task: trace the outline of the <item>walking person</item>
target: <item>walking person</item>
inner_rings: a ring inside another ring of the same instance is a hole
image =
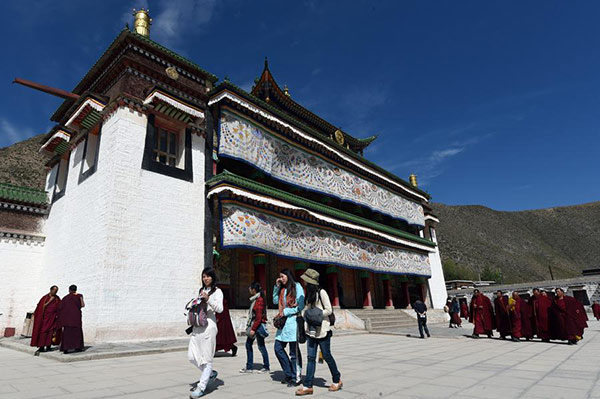
[[[423,329],[428,337],[431,337],[427,325],[427,316],[426,314],[427,310],[427,306],[421,300],[417,300],[413,305],[413,308],[417,314],[418,326],[421,339],[424,339]]]
[[[337,365],[331,353],[331,339],[332,335],[331,326],[331,318],[333,314],[333,309],[327,292],[319,286],[319,274],[316,270],[308,268],[301,277],[306,283],[306,306],[304,311],[304,315],[307,326],[307,366],[305,379],[302,387],[296,391],[296,396],[313,395],[313,382],[316,366],[317,349],[320,348],[324,359],[328,366],[331,373],[333,382],[329,387],[329,391],[339,391],[343,385]]]
[[[469,320],[474,326],[472,337],[478,339],[480,334],[486,334],[490,339],[493,335],[493,330],[495,327],[494,311],[490,299],[486,296],[480,293],[479,289],[474,289],[472,299],[470,305]]]
[[[57,327],[63,329],[62,334],[62,340],[60,350],[66,354],[72,351],[83,351],[84,347],[84,341],[82,327],[82,314],[81,310],[85,305],[83,295],[77,293],[77,286],[72,284],[69,288],[69,294],[62,299],[58,308],[58,316]]]
[[[57,320],[58,310],[61,300],[57,295],[58,287],[54,285],[50,289],[49,293],[43,296],[38,303],[34,313],[34,322],[30,346],[37,346],[38,350],[35,352],[35,356],[38,356],[40,352],[50,351],[52,344],[57,345],[60,341],[60,335],[57,331]]]
[[[270,371],[269,357],[265,344],[265,339],[268,335],[266,324],[267,322],[267,314],[265,301],[262,295],[262,289],[261,284],[255,281],[249,286],[250,300],[250,305],[246,332],[247,332],[246,346],[247,359],[246,366],[240,370],[240,373],[251,373],[254,371],[253,362],[253,344],[256,339],[258,348],[261,353],[263,361],[263,366],[257,373],[266,373]]]
[[[216,379],[218,372],[213,370],[213,359],[216,347],[216,338],[218,330],[216,320],[216,313],[223,312],[223,292],[216,286],[217,280],[215,270],[209,267],[203,270],[202,275],[202,287],[199,291],[199,296],[190,302],[192,306],[198,306],[200,318],[204,322],[198,323],[201,325],[193,325],[188,348],[188,360],[200,370],[201,374],[200,378],[196,383],[192,384],[192,392],[189,398],[196,399],[203,396],[208,384]]]
[[[508,302],[508,297],[504,295],[502,290],[496,291],[496,296],[494,301],[496,328],[500,335],[501,339],[506,339],[507,335],[511,335],[512,331],[510,316]]]
[[[301,366],[301,357],[297,339],[297,325],[296,316],[303,310],[305,300],[304,291],[301,284],[295,281],[293,275],[289,269],[285,269],[281,271],[273,289],[273,303],[278,305],[278,313],[274,319],[274,324],[277,328],[274,347],[274,351],[284,373],[285,377],[282,383],[291,386],[297,386],[300,384]],[[289,344],[289,357],[285,350]]]
[[[450,308],[451,322],[454,326],[454,328],[457,328],[462,327],[462,322],[460,316],[460,307],[458,303],[458,301],[456,297],[454,297],[451,302]]]

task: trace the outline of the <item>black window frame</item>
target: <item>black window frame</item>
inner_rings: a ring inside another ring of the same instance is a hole
[[[94,162],[92,166],[88,170],[84,172],[84,168],[86,161],[86,156],[88,151],[88,147],[89,135],[92,134],[90,130],[86,134],[83,153],[82,158],[82,162],[78,182],[80,184],[96,172],[99,156],[99,150],[101,142],[102,125],[101,123],[98,129],[97,138]]]
[[[52,204],[54,203],[65,195],[67,188],[69,168],[71,153],[69,153],[65,161],[66,168],[64,186],[62,190],[57,192],[58,183],[60,176],[63,160],[62,155],[59,159],[57,163],[57,170],[55,179],[54,183],[52,199]]]

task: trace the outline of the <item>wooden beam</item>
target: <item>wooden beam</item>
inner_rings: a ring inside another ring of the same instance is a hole
[[[47,86],[31,81],[19,78],[15,78],[12,83],[17,83],[26,86],[64,99],[77,100],[80,96],[76,94],[60,89],[55,88]]]

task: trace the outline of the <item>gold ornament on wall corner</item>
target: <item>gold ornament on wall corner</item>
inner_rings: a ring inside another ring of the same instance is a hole
[[[166,74],[172,79],[177,80],[179,77],[179,75],[175,67],[171,66],[170,66],[165,69]]]
[[[336,142],[340,145],[344,145],[344,136],[342,132],[339,129],[335,131],[334,135]]]

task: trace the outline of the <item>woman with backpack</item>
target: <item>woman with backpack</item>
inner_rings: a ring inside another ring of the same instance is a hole
[[[253,343],[256,338],[258,348],[262,355],[263,362],[263,366],[257,373],[266,373],[270,371],[268,352],[265,345],[265,339],[268,335],[266,327],[267,318],[266,305],[265,301],[262,296],[262,287],[257,281],[251,283],[249,288],[251,305],[249,309],[247,327],[246,331],[247,335],[246,343],[247,361],[246,366],[240,370],[240,373],[253,373]]]
[[[278,313],[274,318],[273,322],[277,330],[275,339],[274,350],[285,376],[281,383],[290,386],[297,386],[300,384],[301,366],[301,357],[297,339],[297,325],[296,316],[301,312],[304,307],[304,291],[301,284],[296,282],[292,274],[289,269],[285,269],[280,272],[273,290],[273,303],[278,306]],[[285,350],[289,343],[289,357]]]
[[[334,321],[333,314],[333,309],[327,292],[319,286],[319,273],[315,270],[311,269],[307,269],[301,277],[306,283],[306,307],[304,311],[304,317],[307,322],[307,368],[305,377],[303,387],[296,391],[296,396],[313,395],[313,382],[316,366],[317,347],[320,347],[324,359],[328,365],[332,376],[333,382],[329,387],[329,391],[338,391],[342,388],[343,384],[340,378],[340,374],[335,361],[331,353],[331,321]]]
[[[213,359],[216,347],[216,337],[218,332],[215,314],[223,311],[223,294],[221,290],[216,287],[217,280],[215,270],[209,267],[203,270],[202,275],[202,287],[199,292],[198,298],[191,301],[190,312],[196,315],[191,327],[192,329],[188,349],[188,358],[190,362],[200,369],[201,375],[200,380],[193,384],[192,391],[190,398],[195,399],[204,395],[207,385],[215,380],[218,374],[213,368]]]

